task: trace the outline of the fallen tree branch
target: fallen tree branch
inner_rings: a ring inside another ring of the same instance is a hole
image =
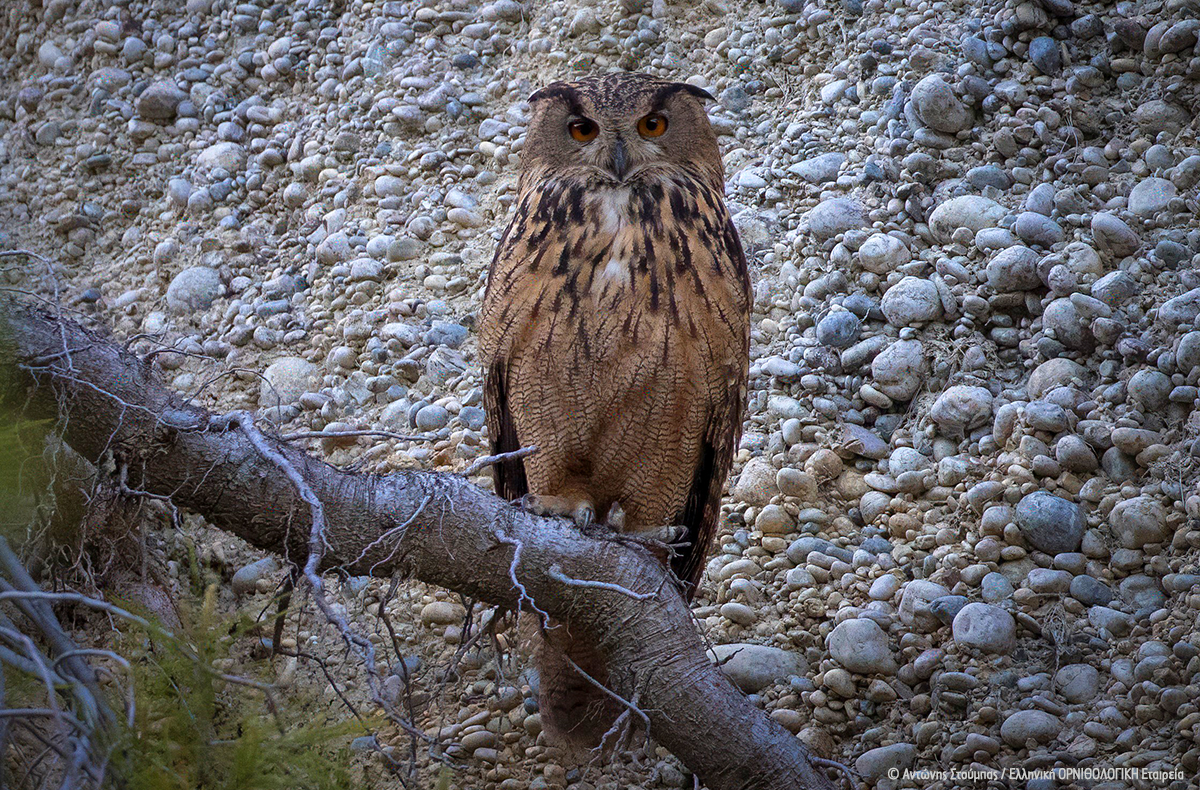
[[[712,790],[790,790],[833,787],[798,740],[747,700],[708,658],[688,608],[661,565],[644,549],[587,536],[566,521],[532,516],[454,474],[399,472],[386,476],[346,473],[254,428],[238,417],[240,430],[163,387],[150,365],[94,332],[38,308],[0,297],[0,326],[6,325],[28,390],[19,396],[46,413],[55,414],[63,392],[78,416],[65,425],[64,441],[95,463],[106,450],[127,464],[130,487],[161,495],[204,516],[212,524],[301,566],[315,555],[314,575],[337,567],[350,574],[389,577],[398,572],[515,611],[532,606],[594,643],[607,662],[612,693],[638,700],[659,742],[674,753]],[[313,511],[321,513],[324,529],[313,530]],[[68,359],[54,355],[66,346],[74,351]],[[571,583],[590,578],[611,586]],[[288,477],[292,469],[303,485]]]

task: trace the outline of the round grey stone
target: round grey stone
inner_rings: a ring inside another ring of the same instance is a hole
[[[975,648],[987,653],[1005,655],[1010,654],[1016,645],[1016,628],[1014,619],[1008,612],[994,605],[976,602],[965,605],[953,619],[953,637],[956,643]]]
[[[478,431],[483,427],[485,420],[485,413],[483,409],[472,406],[466,406],[461,409],[458,416],[459,419],[468,429]]]
[[[139,94],[135,103],[135,107],[139,116],[148,120],[165,121],[172,120],[180,103],[187,99],[187,94],[180,90],[172,80],[160,80],[149,85]]]
[[[1026,211],[1018,215],[1014,228],[1017,235],[1026,243],[1048,248],[1064,240],[1063,229],[1053,220],[1049,217],[1033,211]]]
[[[1109,515],[1109,522],[1114,536],[1124,548],[1137,549],[1152,543],[1160,543],[1170,538],[1164,507],[1155,499],[1148,496],[1140,496],[1118,502]]]
[[[1098,467],[1099,463],[1093,450],[1083,439],[1074,435],[1066,435],[1059,439],[1055,447],[1055,458],[1066,470],[1074,472],[1088,472],[1095,471]]]
[[[916,753],[916,746],[911,743],[902,742],[870,749],[859,756],[855,762],[855,770],[869,781],[873,783],[879,783],[894,772],[903,773],[905,769],[911,768],[915,761]]]
[[[1140,246],[1140,240],[1137,234],[1124,222],[1114,215],[1102,212],[1096,214],[1093,218],[1091,224],[1092,233],[1097,246],[1103,251],[1116,258],[1123,258],[1135,254]]]
[[[1062,70],[1062,56],[1058,42],[1049,36],[1040,36],[1035,38],[1029,43],[1028,54],[1031,61],[1042,74],[1049,76],[1057,76]]]
[[[1012,748],[1023,748],[1030,739],[1039,744],[1049,743],[1057,737],[1062,727],[1061,721],[1056,717],[1042,710],[1031,709],[1018,711],[1008,716],[1001,727],[1001,738]]]
[[[1167,207],[1168,203],[1177,195],[1176,187],[1172,182],[1162,178],[1150,177],[1139,182],[1130,192],[1128,205],[1131,212],[1138,216],[1148,218],[1156,216]]]
[[[166,298],[168,306],[174,311],[180,313],[208,309],[222,293],[223,289],[219,273],[213,267],[197,266],[183,270],[173,278],[167,289]]]
[[[1038,272],[1039,254],[1030,248],[1023,245],[1016,245],[999,251],[993,257],[986,267],[987,284],[994,290],[1001,293],[1024,291],[1042,287],[1042,282]]]
[[[951,625],[959,611],[968,604],[968,600],[965,596],[957,595],[941,596],[930,603],[930,612],[940,620],[947,625]]]
[[[1043,327],[1054,332],[1055,339],[1072,350],[1091,351],[1095,345],[1095,338],[1091,330],[1089,321],[1082,315],[1074,302],[1068,298],[1060,298],[1053,301],[1046,307],[1042,317]]]
[[[858,250],[859,262],[865,270],[878,274],[885,275],[911,260],[911,253],[902,241],[890,235],[879,233],[869,237]]]
[[[1069,589],[1071,596],[1087,606],[1106,605],[1112,601],[1114,593],[1107,585],[1091,576],[1081,575],[1072,579]]]
[[[959,435],[968,430],[987,421],[992,415],[993,395],[983,387],[960,385],[955,385],[948,388],[939,396],[931,408],[930,417],[945,434]]]
[[[1015,521],[1022,534],[1032,547],[1051,555],[1078,550],[1086,527],[1086,518],[1081,508],[1074,503],[1043,491],[1028,494],[1022,498],[1015,508]]]
[[[950,594],[949,590],[941,584],[922,579],[914,579],[905,585],[899,608],[899,616],[902,623],[921,631],[932,632],[941,626],[941,622],[933,613],[930,608],[932,601]]]
[[[1090,702],[1096,695],[1099,689],[1099,673],[1096,668],[1087,664],[1073,664],[1061,667],[1055,675],[1054,682],[1059,692],[1069,703],[1078,704]]]
[[[942,304],[938,290],[932,281],[912,276],[903,278],[884,293],[881,302],[881,309],[890,324],[897,327],[920,325],[942,317]]]
[[[268,577],[279,569],[278,561],[271,555],[241,568],[232,575],[231,582],[231,587],[235,595],[241,596],[256,593],[258,580]]]
[[[972,122],[971,111],[958,99],[953,90],[940,75],[935,73],[925,77],[913,88],[912,99],[917,116],[929,127],[938,131],[953,134],[970,127]]]
[[[875,385],[882,393],[896,401],[908,401],[914,396],[920,387],[927,368],[924,358],[924,349],[922,344],[915,340],[900,340],[893,343],[877,355],[872,361],[871,370]]]
[[[1166,406],[1173,386],[1170,378],[1159,370],[1145,368],[1136,373],[1128,380],[1128,398],[1147,411],[1156,411]]]
[[[320,376],[317,366],[303,358],[295,357],[285,357],[275,361],[263,371],[263,379],[260,386],[259,401],[260,406],[269,407],[294,403],[305,393],[314,391],[320,386]]]
[[[416,414],[414,420],[415,425],[419,430],[426,431],[435,431],[445,427],[449,420],[449,414],[445,408],[434,404],[430,404],[421,408]]]
[[[773,682],[797,675],[804,676],[808,673],[808,665],[801,654],[765,645],[742,643],[714,645],[713,652],[722,670],[744,693],[755,693]]]
[[[965,195],[948,199],[935,208],[929,216],[928,225],[935,238],[942,243],[949,243],[954,232],[960,228],[966,228],[977,234],[981,229],[997,227],[1007,212],[1003,206],[986,197],[971,195]]]
[[[862,206],[855,200],[848,198],[831,198],[823,201],[809,211],[807,218],[810,232],[820,241],[825,241],[847,231],[859,229],[866,225]]]
[[[1193,370],[1200,366],[1200,331],[1193,331],[1185,334],[1181,337],[1175,349],[1176,368],[1186,376],[1190,375]]]
[[[845,348],[857,341],[861,330],[861,321],[853,313],[846,311],[835,311],[825,316],[816,326],[816,333],[818,342],[838,348]]]
[[[999,603],[1011,597],[1014,591],[1014,586],[1003,574],[996,572],[990,572],[983,579],[981,583],[981,596],[986,603]]]
[[[828,646],[832,659],[848,671],[863,674],[873,674],[877,673],[892,674],[897,668],[888,643],[887,635],[875,621],[867,618],[857,618],[844,621],[836,626],[828,637]]]

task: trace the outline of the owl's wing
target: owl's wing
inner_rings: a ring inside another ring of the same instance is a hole
[[[512,298],[496,292],[507,285],[515,262],[524,251],[513,249],[520,240],[524,223],[518,221],[523,213],[519,210],[499,242],[490,267],[480,326],[480,358],[484,368],[483,400],[492,455],[516,451],[521,447],[510,405],[509,355],[514,326],[511,318]],[[528,484],[523,460],[517,459],[503,461],[492,465],[495,492],[510,502],[528,493]]]
[[[687,541],[691,545],[672,562],[675,573],[685,583],[689,599],[694,594],[703,572],[710,545],[717,533],[723,489],[731,468],[741,435],[748,383],[750,306],[751,300],[748,270],[741,244],[731,221],[726,216],[719,233],[707,233],[698,229],[696,242],[704,244],[711,253],[715,267],[728,287],[728,300],[721,304],[710,326],[708,340],[720,351],[708,392],[708,420],[699,458],[685,503],[674,523],[688,529]]]
[[[521,448],[508,400],[507,361],[503,358],[494,358],[487,369],[484,378],[484,406],[488,424],[492,454],[512,452]],[[504,499],[511,501],[529,492],[524,463],[521,459],[500,461],[492,466],[496,493]]]

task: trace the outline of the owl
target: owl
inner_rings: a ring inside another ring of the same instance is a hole
[[[533,94],[513,218],[500,240],[490,268],[480,320],[480,356],[484,371],[484,405],[494,454],[536,444],[537,453],[493,466],[496,492],[539,512],[571,516],[582,526],[597,522],[631,535],[660,535],[663,527],[676,527],[680,548],[669,561],[691,596],[702,572],[706,553],[717,527],[722,492],[740,436],[748,376],[750,285],[744,253],[724,200],[724,170],[716,138],[703,104],[713,97],[698,87],[642,74],[616,73],[549,85]],[[604,699],[564,657],[603,682],[606,673],[593,653],[561,626],[542,632],[538,655],[543,721],[550,736],[586,743],[605,731]]]

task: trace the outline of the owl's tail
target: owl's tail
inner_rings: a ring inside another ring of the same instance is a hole
[[[608,673],[603,658],[594,645],[571,635],[566,625],[552,620],[544,631],[538,628],[536,615],[522,614],[521,625],[525,643],[531,647],[539,678],[539,709],[543,727],[549,742],[563,751],[564,761],[580,764],[588,762],[590,750],[597,747],[620,713],[619,705],[580,673],[571,663],[601,684],[608,684]]]

